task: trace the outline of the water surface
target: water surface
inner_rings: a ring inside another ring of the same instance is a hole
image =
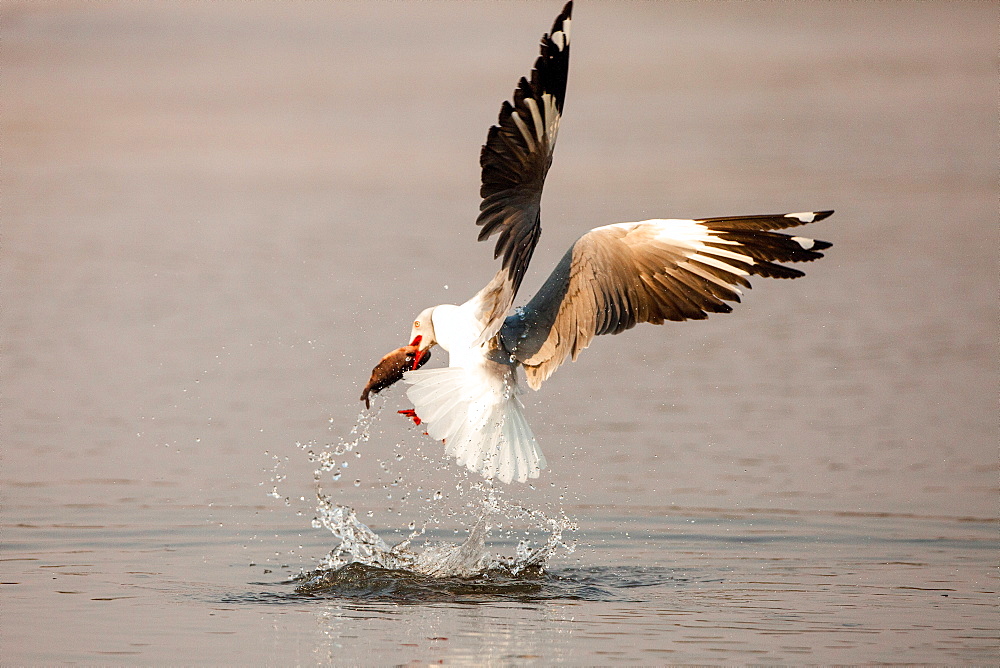
[[[493,274],[489,250],[475,244],[478,147],[559,7],[546,4],[119,4],[5,2],[0,10],[3,90],[0,285],[2,340],[0,647],[5,663],[497,663],[992,662],[998,654],[997,258],[996,7],[987,3],[851,4],[582,3],[576,9],[569,98],[543,205],[543,238],[523,290],[530,295],[575,237],[593,226],[626,220],[836,208],[837,214],[809,231],[835,246],[797,282],[759,282],[732,315],[608,336],[526,398],[528,414],[552,468],[533,486],[506,489],[507,502],[578,524],[541,572],[510,579],[436,582],[354,572],[348,586],[301,592],[295,577],[316,567],[338,541],[311,523],[317,506],[314,453],[352,437],[361,386],[379,355],[403,343],[413,315],[429,304],[464,300]],[[378,400],[369,439],[321,476],[322,489],[393,544],[422,529],[421,541],[461,541],[474,520],[481,490],[393,412],[404,405],[398,391]],[[521,517],[493,529],[486,549],[504,556],[545,533]]]

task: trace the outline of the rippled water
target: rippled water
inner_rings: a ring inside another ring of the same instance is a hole
[[[302,544],[304,553],[320,555],[330,543],[300,529],[276,528],[272,512],[230,506],[221,527],[203,520],[210,509],[173,508],[161,527],[75,525],[6,527],[4,552],[21,560],[4,564],[6,582],[13,574],[19,583],[7,599],[17,605],[18,620],[5,613],[5,651],[31,655],[36,662],[93,661],[229,663],[358,662],[563,660],[570,663],[757,662],[920,662],[987,662],[996,650],[996,586],[988,570],[999,548],[995,522],[912,517],[724,512],[645,508],[633,514],[593,513],[581,517],[574,555],[554,561],[544,572],[489,572],[475,576],[439,578],[355,564],[319,579],[303,580],[287,546]],[[89,511],[99,518],[117,514],[106,506]],[[57,631],[50,626],[53,615],[63,621]],[[512,549],[512,543],[500,541],[493,549]],[[432,539],[449,540],[451,532],[439,532]]]
[[[836,208],[837,214],[809,231],[835,246],[798,281],[759,283],[732,315],[605,337],[524,401],[551,468],[533,485],[492,488],[459,469],[395,411],[405,407],[398,389],[387,391],[362,418],[357,397],[377,356],[403,343],[412,316],[431,303],[463,300],[492,275],[488,250],[475,245],[478,146],[558,8],[544,3],[97,4],[4,2],[0,9],[2,116],[0,294],[3,353],[0,357],[0,657],[8,664],[609,663],[993,663],[1000,654],[997,370],[996,33],[1000,10],[988,3],[848,4],[579,3],[566,114],[544,204],[544,234],[523,290],[529,295],[578,233],[620,220]]]

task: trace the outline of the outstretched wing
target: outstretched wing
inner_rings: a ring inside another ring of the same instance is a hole
[[[491,127],[481,152],[482,182],[480,193],[482,198],[477,224],[482,228],[477,238],[481,241],[498,234],[493,258],[503,256],[501,273],[479,294],[479,319],[484,325],[484,341],[497,332],[511,306],[540,235],[540,202],[544,181],[551,163],[565,97],[568,70],[572,5],[570,0],[556,19],[549,34],[542,35],[539,55],[529,79],[522,77],[511,101],[505,101],[501,108],[497,125]]]
[[[534,298],[505,322],[500,332],[501,343],[525,368],[529,385],[536,390],[569,355],[575,360],[597,335],[619,333],[643,322],[661,324],[667,320],[705,319],[710,312],[730,312],[733,308],[725,302],[740,302],[740,287],[751,288],[747,277],[798,278],[804,272],[776,263],[818,260],[830,243],[771,231],[815,222],[831,215],[833,210],[779,215],[714,218],[695,220],[658,220],[610,225],[593,229],[575,242]]]

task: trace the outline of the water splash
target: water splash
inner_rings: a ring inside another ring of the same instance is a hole
[[[318,494],[319,504],[313,526],[327,529],[341,541],[319,564],[313,576],[357,562],[385,569],[404,570],[423,575],[438,577],[467,577],[498,569],[515,576],[530,570],[543,568],[547,560],[562,549],[571,554],[575,546],[563,539],[563,532],[577,530],[577,525],[567,517],[551,518],[542,513],[504,502],[492,489],[483,502],[481,514],[462,543],[429,542],[418,549],[413,546],[414,540],[424,534],[424,529],[415,530],[403,541],[391,547],[358,518],[353,509],[332,503],[329,496]],[[525,538],[519,541],[513,556],[494,555],[486,550],[486,539],[499,517],[511,521],[513,512],[531,518],[548,532],[544,543],[533,548]]]
[[[419,509],[430,514],[421,522],[409,522],[409,536],[397,544],[390,545],[359,518],[354,508],[336,502],[322,487],[327,478],[337,484],[352,458],[361,456],[360,446],[369,441],[380,411],[380,407],[373,411],[361,413],[347,438],[321,448],[312,443],[301,446],[315,465],[314,476],[317,504],[312,526],[330,531],[339,543],[310,571],[301,575],[297,589],[300,593],[326,592],[330,587],[359,587],[359,578],[369,577],[372,583],[381,582],[392,573],[438,579],[467,579],[505,577],[513,580],[540,575],[549,559],[558,552],[573,553],[575,545],[564,539],[564,532],[577,530],[576,524],[561,511],[554,516],[507,501],[502,488],[481,480],[455,484],[456,493],[444,494],[440,490],[410,489],[402,474],[392,472],[393,463],[403,460],[398,443],[392,459],[379,462],[381,472],[392,480],[382,485],[392,499],[392,490],[397,490],[400,503],[408,497],[422,504]],[[427,524],[440,524],[439,515],[450,498],[451,504],[464,502],[465,510],[446,510],[447,516],[467,515],[468,535],[460,542],[433,540],[427,535]],[[517,540],[513,554],[493,554],[486,547],[492,531],[504,538]],[[449,460],[441,465],[448,471],[455,471]],[[515,526],[520,526],[520,541],[515,538]],[[420,447],[415,451],[426,463],[431,459],[420,454]],[[373,511],[367,511],[368,518],[375,516]],[[528,539],[527,535],[534,535],[535,543]]]
[[[303,444],[299,443],[299,447],[305,449],[310,461],[319,464],[314,471],[314,478],[318,485],[324,473],[334,471],[332,477],[334,481],[339,480],[342,474],[342,470],[348,468],[350,461],[345,457],[352,452],[356,458],[360,456],[359,446],[370,440],[372,427],[377,419],[379,411],[361,412],[351,430],[349,440],[340,439],[337,444],[329,446],[319,450],[313,449],[314,443]]]

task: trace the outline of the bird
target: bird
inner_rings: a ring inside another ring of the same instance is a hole
[[[480,154],[481,179],[478,241],[496,238],[493,259],[502,258],[500,269],[485,287],[461,305],[443,304],[426,308],[413,320],[410,335],[412,368],[401,374],[412,409],[398,411],[425,428],[425,434],[444,443],[445,452],[470,471],[503,483],[537,478],[548,464],[524,414],[517,368],[522,369],[528,387],[536,391],[566,359],[576,359],[596,336],[620,333],[642,323],[706,319],[709,313],[728,313],[750,285],[749,277],[798,278],[804,272],[780,263],[820,259],[830,243],[776,231],[827,219],[833,210],[692,219],[658,219],[610,224],[587,231],[573,243],[535,295],[524,306],[512,307],[540,235],[540,203],[544,181],[552,161],[566,96],[573,1],[569,0],[541,40],[539,54],[528,77],[521,77],[511,99],[502,103],[497,123],[490,128]],[[435,344],[448,353],[448,367],[418,369]]]

